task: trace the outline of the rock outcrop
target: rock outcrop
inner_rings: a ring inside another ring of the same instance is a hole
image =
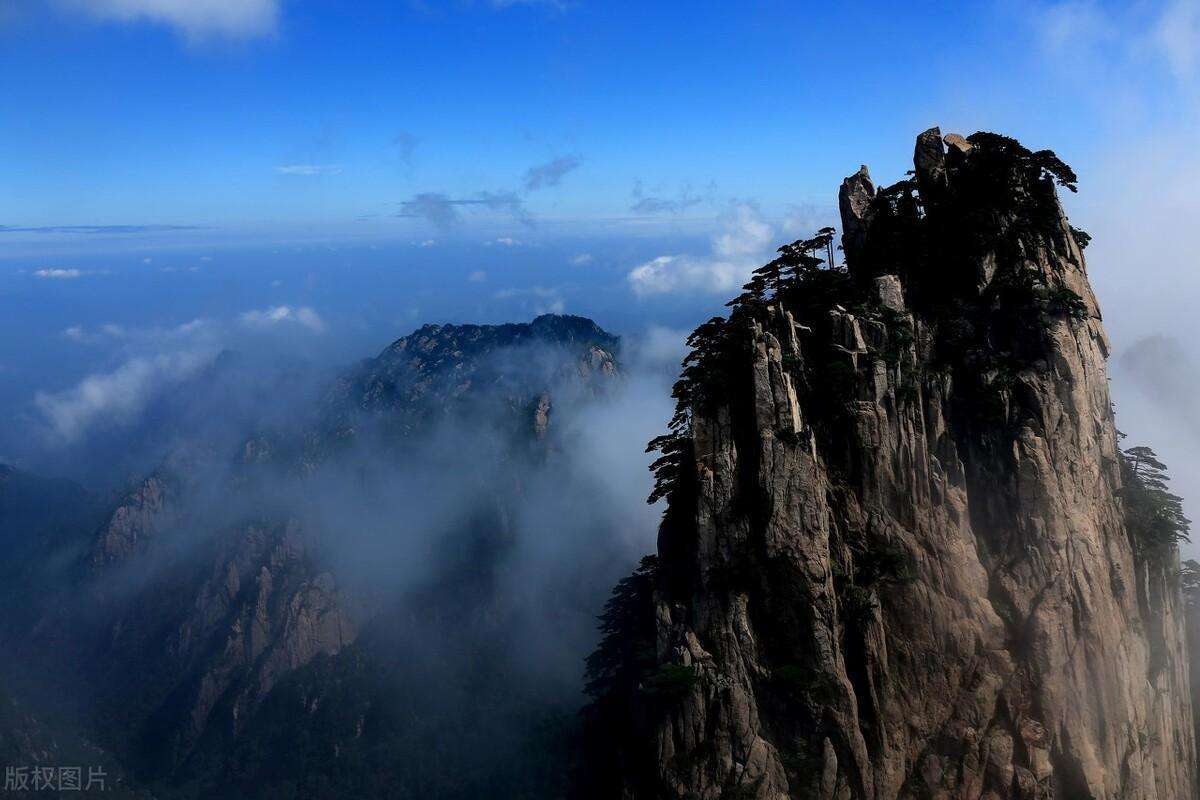
[[[168,496],[175,493],[170,485],[171,475],[161,470],[148,476],[124,494],[96,535],[90,558],[93,568],[100,568],[121,562],[145,550],[162,528],[171,525]]]
[[[917,139],[914,178],[876,192],[865,167],[841,187],[846,267],[820,264],[829,236],[782,248],[780,260],[762,269],[729,316],[697,329],[677,394],[681,402],[672,433],[660,439],[659,492],[668,498],[657,555],[615,595],[605,616],[605,642],[589,664],[594,693],[580,795],[635,798],[882,800],[929,798],[965,800],[1180,800],[1197,797],[1196,755],[1176,551],[1140,543],[1125,523],[1119,446],[1104,368],[1109,349],[1077,236],[1057,200],[1055,184],[1074,190],[1074,174],[1049,151],[1033,152],[992,133],[953,138],[948,153],[936,128]]]
[[[547,314],[523,324],[485,325],[427,325],[391,344],[375,358],[364,361],[339,379],[323,399],[321,430],[312,437],[309,459],[318,459],[330,450],[332,441],[343,442],[369,430],[369,437],[395,442],[427,431],[438,422],[476,413],[488,413],[492,409],[475,409],[481,402],[506,404],[514,414],[513,424],[521,431],[528,431],[531,399],[535,409],[550,386],[580,394],[604,393],[617,373],[616,358],[620,339],[604,331],[591,320],[576,316]]]

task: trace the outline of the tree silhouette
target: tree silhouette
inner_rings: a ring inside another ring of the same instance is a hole
[[[597,649],[586,659],[585,690],[593,699],[612,694],[616,691],[629,691],[636,688],[642,676],[656,665],[655,638],[655,616],[653,612],[653,593],[657,578],[658,556],[650,555],[643,558],[637,570],[629,576],[619,581],[599,618],[602,637]]]
[[[1091,235],[1082,230],[1072,226],[1070,229],[1078,247],[1082,250],[1086,248],[1092,239]]]
[[[676,401],[675,411],[668,425],[669,432],[652,440],[645,451],[662,453],[649,467],[654,475],[654,487],[648,499],[651,504],[669,496],[674,489],[690,456],[691,427],[694,410],[712,406],[723,394],[731,324],[729,318],[713,317],[696,328],[686,340],[690,350],[683,360],[680,376],[673,387],[672,396]]]
[[[1004,163],[1015,171],[1022,173],[1027,177],[1034,177],[1038,179],[1049,179],[1073,192],[1077,192],[1078,179],[1074,171],[1051,150],[1030,151],[1013,138],[989,132],[978,132],[968,137],[970,143],[995,159],[997,163]],[[972,157],[976,156],[973,150]]]
[[[1138,446],[1123,451],[1122,468],[1125,486],[1121,493],[1125,503],[1127,521],[1136,541],[1151,550],[1162,550],[1172,547],[1180,541],[1189,541],[1190,522],[1183,513],[1182,499],[1168,490],[1167,467],[1150,447]]]
[[[1184,599],[1189,608],[1194,609],[1200,608],[1200,563],[1194,560],[1187,560],[1182,563],[1180,569],[1180,585]]]
[[[805,307],[824,307],[841,286],[845,269],[834,266],[834,227],[823,227],[812,238],[796,240],[777,249],[777,257],[755,270],[740,295],[725,305],[732,309],[729,317],[714,317],[699,325],[688,337],[689,352],[682,361],[680,377],[674,385],[672,395],[676,402],[675,412],[669,424],[669,432],[650,441],[646,452],[661,454],[650,466],[654,476],[654,487],[647,501],[652,504],[670,496],[684,472],[684,466],[690,457],[691,425],[696,410],[711,408],[725,396],[731,360],[736,348],[734,335],[769,302],[795,303]]]

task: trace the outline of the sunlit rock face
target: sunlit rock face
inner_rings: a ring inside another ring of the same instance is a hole
[[[935,128],[918,137],[913,178],[877,191],[864,167],[841,187],[845,268],[820,263],[831,234],[796,249],[737,301],[729,320],[699,330],[676,425],[664,442],[660,484],[668,499],[657,555],[610,604],[606,642],[592,662],[593,692],[579,794],[594,797],[891,800],[895,798],[1169,800],[1196,797],[1196,752],[1176,554],[1144,547],[1125,524],[1118,440],[1106,377],[1108,345],[1079,242],[1056,197],[1055,185],[1074,187],[1074,175],[1049,152],[1031,153],[1012,140],[987,134],[945,137]]]

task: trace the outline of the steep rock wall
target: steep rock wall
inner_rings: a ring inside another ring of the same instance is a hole
[[[609,797],[886,799],[907,798],[1158,800],[1196,797],[1196,755],[1175,553],[1146,553],[1124,526],[1117,437],[1104,368],[1108,347],[1076,232],[1057,203],[1053,181],[1072,185],[1075,177],[1047,151],[1032,154],[1003,137],[942,137],[935,128],[917,139],[915,178],[876,193],[865,167],[843,185],[841,204],[847,269],[823,268],[741,297],[728,321],[692,341],[717,353],[693,360],[721,390],[683,393],[683,416],[654,577],[654,657],[622,695],[601,697],[592,710],[593,765],[583,793]]]

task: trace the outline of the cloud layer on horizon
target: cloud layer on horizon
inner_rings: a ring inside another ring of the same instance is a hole
[[[480,208],[507,214],[519,221],[529,224],[531,219],[520,196],[513,192],[480,191],[470,198],[452,198],[441,192],[427,192],[418,194],[400,204],[400,211],[396,216],[403,218],[423,219],[441,230],[453,228],[461,222],[460,208]]]
[[[521,191],[505,190],[480,190],[467,197],[453,198],[442,192],[421,192],[400,203],[398,217],[422,219],[442,230],[453,228],[461,222],[461,210],[465,208],[483,209],[504,214],[526,225],[533,224],[533,217],[525,205],[525,198],[530,193],[560,185],[565,176],[579,167],[582,162],[581,156],[571,155],[555,158],[531,167],[524,173]]]

